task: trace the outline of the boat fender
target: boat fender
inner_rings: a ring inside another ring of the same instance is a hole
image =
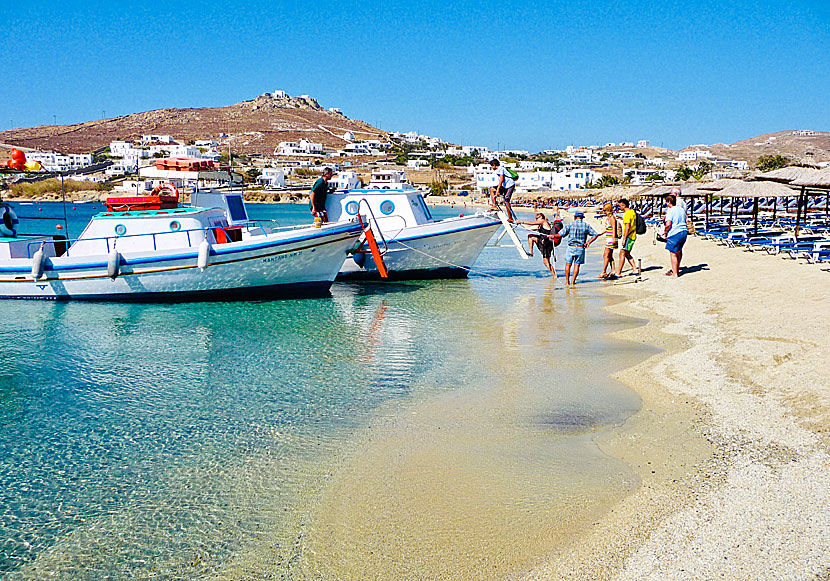
[[[356,265],[363,268],[366,260],[366,254],[363,252],[356,252],[351,256]]]
[[[211,246],[207,239],[204,239],[200,245],[199,250],[197,264],[200,271],[204,272],[209,264],[209,259],[211,251]]]
[[[39,280],[42,276],[44,271],[45,261],[46,257],[43,248],[45,243],[41,243],[40,247],[33,256],[32,269],[31,273],[34,280]]]
[[[108,255],[107,270],[108,276],[114,281],[120,273],[120,269],[121,255],[114,246]]]
[[[17,228],[19,221],[15,213],[10,206],[3,204],[0,208],[0,213],[2,213],[2,219],[0,219],[0,233],[5,236],[14,237],[17,235]]]

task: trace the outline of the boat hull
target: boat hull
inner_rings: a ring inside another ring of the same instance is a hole
[[[0,263],[0,298],[15,299],[80,300],[148,302],[173,302],[211,300],[275,299],[325,295],[361,232],[359,225],[349,224],[301,232],[281,233],[213,246],[207,268],[202,271],[198,266],[198,248],[193,247],[148,253],[123,253],[118,274],[113,280],[107,275],[107,256],[69,256],[50,259],[41,278],[33,281],[30,260],[16,259]]]
[[[409,280],[466,277],[486,244],[501,225],[500,221],[489,216],[477,215],[462,218],[455,218],[402,229],[389,238],[389,233],[385,232],[388,249],[383,257],[389,275],[388,280]],[[338,280],[379,280],[380,276],[372,256],[364,244],[360,249],[363,255],[362,266],[353,258],[347,259],[337,277]]]

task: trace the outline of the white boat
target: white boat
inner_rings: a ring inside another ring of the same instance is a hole
[[[439,220],[434,220],[420,192],[413,189],[357,189],[342,192],[337,191],[328,195],[326,207],[330,220],[349,219],[359,214],[370,222],[382,254],[382,259],[391,279],[458,278],[466,277],[484,247],[502,223],[494,212],[484,212]],[[343,265],[338,279],[378,279],[380,275],[371,251],[364,242]]]
[[[263,223],[249,222],[241,194],[212,194],[214,200],[221,200],[226,207],[199,207],[103,212],[93,217],[77,240],[69,241],[48,236],[23,237],[7,227],[0,237],[0,298],[165,301],[305,297],[325,294],[341,268],[348,252],[356,246],[363,229],[355,221],[331,222],[320,227],[270,228]]]

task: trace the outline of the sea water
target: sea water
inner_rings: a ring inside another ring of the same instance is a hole
[[[330,297],[308,300],[146,305],[7,301],[0,303],[5,324],[0,329],[0,574],[13,578],[193,577],[394,578],[499,577],[527,569],[579,534],[579,529],[638,484],[631,469],[597,449],[592,436],[620,424],[640,407],[637,395],[606,376],[646,356],[650,351],[607,335],[635,324],[602,309],[613,302],[593,281],[599,256],[592,252],[578,289],[566,290],[547,273],[538,257],[523,262],[512,247],[487,247],[467,280],[333,285]],[[305,206],[250,205],[250,216],[290,224],[309,220]],[[21,217],[43,217],[35,231],[45,233],[64,220],[59,203],[16,207]],[[67,205],[70,236],[76,236],[101,204]],[[438,206],[432,211],[440,218],[468,210]]]

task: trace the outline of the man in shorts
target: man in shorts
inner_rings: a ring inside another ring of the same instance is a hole
[[[636,266],[633,258],[631,252],[637,237],[636,228],[636,214],[634,210],[630,208],[628,200],[624,198],[619,200],[618,204],[623,212],[623,230],[621,238],[621,245],[617,269],[616,276],[620,276],[626,261],[628,261],[638,277],[641,274]]]
[[[674,188],[665,197],[668,208],[665,215],[665,222],[664,235],[666,238],[666,249],[670,252],[671,266],[670,270],[666,272],[666,276],[676,278],[680,276],[679,270],[683,254],[682,250],[687,238],[688,232],[686,221],[686,215],[682,204],[678,204],[676,195],[680,193],[679,188]]]
[[[585,261],[585,249],[600,236],[591,226],[584,222],[584,213],[580,210],[574,211],[574,221],[565,227],[560,233],[563,237],[568,236],[568,243],[565,261],[565,267],[566,285],[575,284],[579,273],[580,267]],[[571,279],[571,266],[574,265],[573,279]],[[591,237],[590,241],[586,241],[590,235]]]
[[[493,158],[490,162],[491,169],[496,172],[497,185],[490,188],[491,210],[498,210],[496,203],[496,195],[500,195],[503,199],[507,211],[508,221],[513,222],[515,217],[510,204],[510,200],[515,189],[515,180],[510,176],[497,158]]]

